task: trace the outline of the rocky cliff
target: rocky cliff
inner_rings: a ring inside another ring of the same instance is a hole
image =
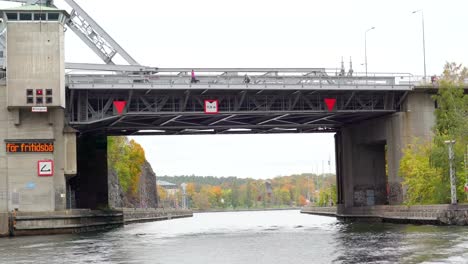
[[[150,164],[145,160],[141,168],[141,174],[139,178],[138,187],[136,193],[126,192],[123,191],[119,181],[119,178],[115,170],[110,166],[108,170],[109,206],[113,208],[158,208],[156,181],[156,176]]]

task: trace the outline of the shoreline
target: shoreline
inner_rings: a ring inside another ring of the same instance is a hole
[[[300,207],[289,207],[285,208],[253,208],[249,209],[245,208],[241,209],[218,209],[200,210],[192,209],[193,213],[204,213],[223,212],[241,212],[260,211],[272,211],[291,210],[299,210],[302,208]]]
[[[449,225],[468,226],[468,204],[451,205],[449,204],[438,204],[436,205],[413,205],[409,206],[403,205],[381,205],[354,207],[345,208],[339,205],[336,207],[305,207],[301,209],[301,213],[308,214],[335,217],[347,221],[360,221],[383,222],[402,224],[418,224],[441,225]]]

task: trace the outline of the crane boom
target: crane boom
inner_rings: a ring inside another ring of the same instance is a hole
[[[92,50],[107,64],[114,65],[113,57],[118,53],[128,64],[136,66],[140,65],[137,61],[130,56],[99,24],[95,21],[73,0],[64,0],[72,9],[70,16],[66,23],[69,28]],[[37,4],[50,6],[54,6],[54,0],[1,0],[3,1],[24,3],[27,4]],[[0,49],[3,48],[0,40]],[[4,38],[3,34],[0,38]]]
[[[103,29],[73,0],[63,0],[74,9],[71,12],[69,21],[67,24],[75,33],[91,47],[94,46],[92,49],[102,58],[106,64],[114,64],[112,59],[117,53],[131,65],[140,65]]]

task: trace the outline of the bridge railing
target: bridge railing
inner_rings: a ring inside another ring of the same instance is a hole
[[[115,88],[130,88],[137,86],[141,88],[155,86],[155,88],[181,86],[196,86],[203,85],[209,87],[225,86],[229,87],[233,85],[238,86],[287,86],[340,87],[344,86],[349,87],[383,87],[410,86],[412,82],[412,75],[403,73],[369,73],[366,75],[362,73],[342,74],[331,69],[317,68],[279,69],[249,69],[221,68],[217,69],[205,68],[187,69],[189,68],[166,68],[164,69],[158,69],[158,72],[153,74],[146,74],[137,72],[122,74],[67,74],[67,82],[70,87],[88,89],[94,88],[98,89]]]
[[[416,86],[422,86],[433,85],[437,85],[438,83],[443,77],[442,75],[437,75],[427,76],[425,77],[421,75],[417,75],[413,76],[413,80],[412,84]],[[465,78],[463,81],[464,85],[468,85],[468,78]]]

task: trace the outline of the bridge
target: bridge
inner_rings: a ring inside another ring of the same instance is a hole
[[[109,135],[156,135],[179,134],[208,134],[327,132],[335,132],[344,125],[400,111],[401,104],[413,87],[408,82],[410,75],[390,76],[330,76],[326,69],[158,69],[157,73],[146,75],[127,74],[123,75],[67,75],[67,85],[70,95],[67,104],[69,124],[81,132],[105,131]],[[218,115],[204,114],[204,100],[218,100]],[[113,101],[126,101],[125,115],[116,114],[113,108]],[[328,110],[325,103],[325,98],[336,100],[332,109]],[[192,82],[191,71],[196,72],[196,83]]]
[[[43,212],[66,209],[73,192],[78,208],[97,208],[108,206],[107,135],[154,135],[296,133],[334,132],[337,167],[338,205],[341,212],[358,206],[380,204],[402,204],[404,193],[398,171],[402,148],[414,137],[430,138],[435,105],[430,95],[438,90],[431,84],[418,83],[419,79],[410,74],[363,74],[323,68],[245,69],[226,68],[208,69],[175,68],[167,69],[140,65],[73,0],[65,0],[72,9],[71,13],[57,9],[52,1],[30,0],[16,0],[30,5],[0,11],[3,19],[0,41],[3,69],[0,89],[0,213],[14,210]],[[71,28],[106,64],[78,64],[64,62],[64,27]],[[117,53],[127,61],[129,65],[116,65],[112,59]],[[65,74],[65,69],[81,70],[81,74]]]

